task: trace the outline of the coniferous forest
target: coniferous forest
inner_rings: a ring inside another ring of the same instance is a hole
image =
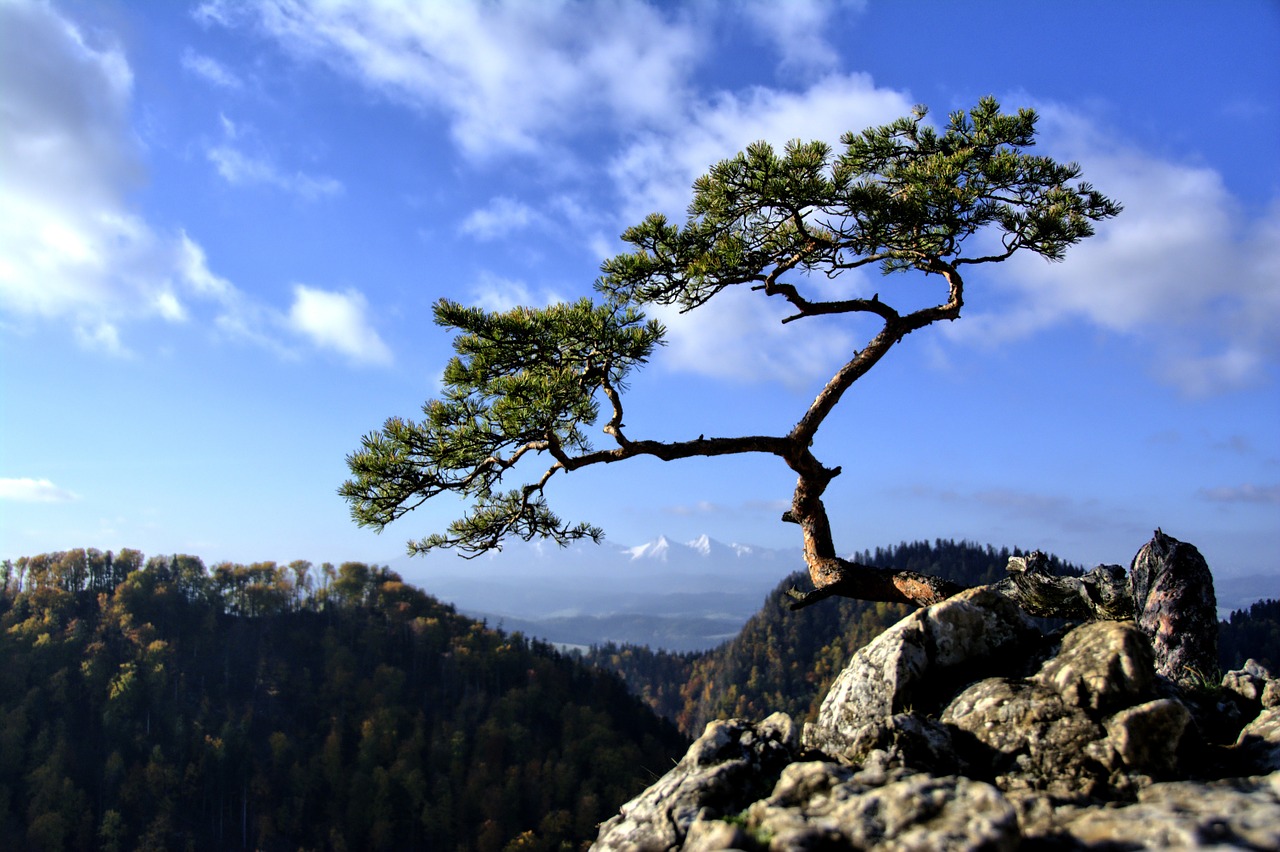
[[[785,579],[735,639],[709,652],[673,654],[632,646],[597,646],[581,660],[536,641],[490,629],[408,585],[389,569],[357,563],[314,566],[307,562],[206,565],[191,555],[145,559],[138,551],[73,550],[4,562],[0,575],[0,849],[352,849],[532,850],[580,848],[620,805],[666,771],[709,720],[734,716],[758,719],[782,709],[798,720],[812,719],[826,689],[853,653],[906,613],[902,606],[838,599],[792,613],[781,601],[800,575]],[[937,574],[970,585],[996,581],[1015,551],[937,540],[856,554],[861,563]],[[1220,655],[1224,670],[1253,657],[1274,669],[1280,661],[1280,602],[1265,600],[1220,623]],[[1054,571],[1079,571],[1054,559]]]
[[[136,551],[72,550],[5,563],[0,623],[0,850],[352,849],[530,850],[576,848],[628,799],[669,768],[688,742],[630,695],[617,677],[584,666],[543,644],[494,631],[406,585],[392,571],[362,564],[218,564],[209,570],[193,556],[144,558]]]

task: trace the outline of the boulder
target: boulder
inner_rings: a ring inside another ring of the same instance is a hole
[[[602,825],[593,848],[599,850],[666,850],[683,848],[694,822],[713,820],[739,813],[771,790],[776,778],[794,757],[796,740],[793,723],[788,715],[778,712],[757,725],[740,720],[712,721],[678,764],[661,779],[622,807],[620,813]],[[709,842],[705,829],[697,832],[700,844]]]
[[[1109,777],[1108,752],[1098,744],[1106,735],[1103,727],[1088,717],[1079,707],[1071,706],[1054,690],[1034,683],[1003,678],[989,678],[967,688],[942,713],[941,721],[969,735],[984,752],[970,747],[971,762],[977,766],[985,762],[1001,789],[1042,789],[1060,796],[1090,795]]]
[[[1251,770],[1258,772],[1273,772],[1280,771],[1280,707],[1268,707],[1243,728],[1236,743],[1236,747]]]
[[[1001,793],[989,784],[955,776],[938,777],[923,773],[874,771],[855,774],[834,763],[794,764],[785,771],[772,796],[751,806],[745,815],[748,832],[756,838],[767,838],[770,852],[785,852],[831,848],[878,850],[1016,850],[1020,837],[1015,809]]]
[[[1211,572],[1204,558],[1193,545],[1177,540],[1157,529],[1151,541],[1144,545],[1135,556],[1130,569],[1130,582],[1138,626],[1151,640],[1157,662],[1157,673],[1179,684],[1188,685],[1202,684],[1218,671],[1218,627],[1216,599]]]
[[[1155,679],[1155,666],[1151,647],[1141,631],[1131,622],[1101,621],[1082,625],[1066,635],[1056,656],[1046,662],[1030,680],[1057,693],[1067,704],[1092,713],[1102,712],[1133,704],[1151,697]]]
[[[858,651],[833,684],[821,705],[817,720],[804,729],[803,744],[833,757],[859,761],[864,755],[868,736],[862,729],[902,712],[925,714],[936,709],[950,693],[999,664],[1009,653],[1025,649],[1041,635],[1013,601],[986,588],[967,590],[943,602],[913,612]]]

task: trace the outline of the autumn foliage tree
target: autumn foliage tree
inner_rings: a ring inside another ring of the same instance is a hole
[[[667,460],[751,453],[775,455],[799,477],[784,520],[800,525],[813,591],[793,593],[801,606],[834,594],[870,600],[929,605],[960,588],[942,578],[858,564],[838,557],[822,495],[842,469],[820,461],[811,450],[816,434],[850,387],[910,333],[962,315],[967,267],[1001,262],[1024,251],[1058,262],[1069,247],[1092,235],[1094,223],[1115,216],[1121,207],[1079,180],[1080,166],[1027,153],[1035,143],[1037,115],[1029,108],[1006,114],[988,97],[971,110],[952,113],[941,130],[926,125],[924,107],[887,125],[843,135],[839,153],[823,141],[791,142],[780,152],[762,141],[715,165],[695,182],[687,220],[678,225],[655,213],[621,235],[634,248],[605,262],[596,286],[600,299],[494,313],[442,299],[433,309],[437,324],[457,331],[440,398],[428,401],[421,421],[392,417],[346,459],[352,476],[341,488],[357,523],[379,530],[433,497],[449,492],[470,501],[470,511],[443,531],[409,543],[411,553],[450,546],[470,555],[499,547],[508,536],[549,538],[559,543],[602,536],[594,524],[564,522],[549,506],[545,492],[556,474],[645,455]],[[786,434],[710,436],[674,441],[649,440],[627,434],[622,412],[627,379],[663,343],[664,327],[643,315],[645,304],[675,305],[686,311],[701,308],[724,290],[741,286],[790,305],[784,324],[829,315],[872,316],[879,328],[833,375]],[[900,311],[888,285],[867,298],[849,285],[843,299],[821,297],[842,275],[864,267],[877,267],[887,275],[919,277],[938,294],[935,305]],[[591,432],[604,433],[605,446],[592,443]]]

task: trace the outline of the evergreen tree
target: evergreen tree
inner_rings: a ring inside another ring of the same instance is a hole
[[[777,457],[799,476],[785,520],[799,524],[814,592],[794,593],[799,607],[834,594],[869,600],[927,605],[959,590],[952,581],[919,572],[876,568],[838,557],[822,496],[841,468],[824,465],[811,451],[816,435],[847,390],[907,335],[943,320],[959,319],[965,300],[964,270],[1029,252],[1054,261],[1093,232],[1093,224],[1118,214],[1120,206],[1081,182],[1079,166],[1032,155],[1037,117],[1031,109],[1005,114],[993,98],[985,98],[973,110],[953,112],[940,132],[925,124],[923,108],[888,125],[844,135],[839,154],[824,142],[790,142],[781,153],[762,141],[716,165],[695,182],[688,220],[677,226],[656,213],[621,235],[634,249],[604,262],[596,287],[602,299],[495,313],[442,300],[433,308],[436,323],[458,331],[441,398],[427,402],[421,422],[393,416],[346,459],[352,476],[340,489],[358,523],[379,530],[440,493],[459,495],[471,503],[470,511],[446,530],[409,543],[411,552],[453,546],[471,554],[498,547],[506,536],[546,537],[561,543],[602,534],[593,524],[565,522],[551,510],[544,492],[557,473],[643,456],[667,460],[759,452]],[[626,432],[622,397],[629,377],[663,341],[664,329],[641,312],[648,302],[700,309],[725,289],[745,287],[790,305],[786,323],[834,314],[874,319],[879,330],[839,368],[786,435],[718,437],[665,441],[637,439]],[[862,266],[923,277],[939,298],[929,307],[899,311],[891,299],[848,292],[833,301],[816,296],[812,279],[834,280]],[[594,426],[609,438],[609,447],[596,449],[588,436]],[[527,471],[533,473],[515,488],[505,483]]]

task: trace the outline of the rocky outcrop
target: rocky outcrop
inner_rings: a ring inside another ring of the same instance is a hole
[[[814,850],[1210,849],[1280,849],[1280,681],[1255,661],[1215,682],[1178,683],[1161,670],[1153,644],[1164,642],[1195,652],[1195,645],[1139,621],[1097,621],[1047,636],[1039,633],[1005,596],[977,588],[910,615],[854,655],[825,698],[817,719],[797,738],[791,720],[779,713],[763,722],[714,722],[675,768],[600,828],[597,850]],[[1143,598],[1148,602],[1160,593],[1158,579]]]
[[[1202,681],[1218,668],[1216,599],[1211,573],[1204,558],[1193,545],[1177,540],[1157,529],[1151,541],[1135,555],[1130,572],[1130,586],[1138,626],[1151,640],[1156,656],[1158,673],[1180,683]]]

